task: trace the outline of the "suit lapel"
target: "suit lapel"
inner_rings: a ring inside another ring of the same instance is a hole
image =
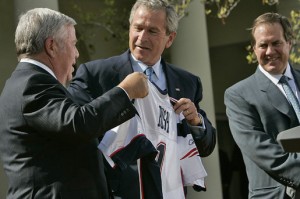
[[[119,56],[118,62],[113,65],[113,70],[115,70],[118,75],[119,79],[118,82],[120,82],[125,79],[125,77],[133,72],[132,64],[131,64],[129,56],[130,56],[129,50],[126,51],[126,52]]]
[[[261,91],[266,93],[268,100],[269,101],[265,103],[269,103],[272,104],[274,108],[286,115],[290,118],[292,122],[298,122],[295,114],[292,108],[286,98],[275,84],[270,80],[258,69],[257,69],[255,74],[255,78],[258,85]]]
[[[181,85],[180,82],[180,80],[178,76],[174,70],[173,70],[171,66],[170,66],[162,60],[162,66],[165,73],[167,86],[169,96],[174,97],[172,98],[178,99],[182,98],[184,90]]]

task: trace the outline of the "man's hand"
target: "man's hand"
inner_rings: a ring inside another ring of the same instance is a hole
[[[182,112],[182,113],[186,119],[189,124],[193,126],[202,125],[202,121],[198,114],[195,104],[189,99],[185,98],[181,98],[175,103],[173,107],[176,113],[179,114]]]
[[[124,89],[127,93],[130,99],[139,98],[143,98],[148,95],[148,89],[147,76],[143,73],[138,72],[134,72],[134,73],[129,74],[118,86]]]

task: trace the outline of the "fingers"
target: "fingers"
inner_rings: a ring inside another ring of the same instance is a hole
[[[186,98],[182,98],[176,102],[174,106],[174,109],[177,114],[178,114],[182,112],[184,116],[191,115],[189,114],[197,113],[197,110],[193,102],[189,99]]]
[[[187,108],[186,110],[182,111],[182,113],[187,120],[191,120],[198,116],[198,115],[197,111],[190,109],[192,108]]]
[[[129,74],[118,86],[124,89],[127,93],[128,94],[130,99],[141,98],[142,98],[148,95],[148,87],[147,76],[144,74],[139,72],[136,72]]]
[[[201,123],[201,119],[199,117],[196,106],[195,105],[190,99],[184,98],[182,98],[176,102],[174,106],[174,109],[177,114],[178,114],[182,113],[186,120],[192,125],[197,125]]]

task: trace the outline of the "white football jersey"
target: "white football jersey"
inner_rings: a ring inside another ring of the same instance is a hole
[[[201,188],[205,188],[205,184],[204,179],[207,175],[207,173],[202,163],[201,158],[198,151],[191,134],[187,134],[187,136],[185,137],[178,136],[178,144],[180,163],[182,171],[183,177],[183,184],[186,186],[190,186],[197,185],[203,187]]]
[[[185,199],[183,185],[192,185],[194,181],[201,179],[202,181],[206,174],[205,170],[197,153],[197,149],[194,143],[189,143],[191,135],[184,138],[177,136],[177,123],[179,120],[179,116],[174,111],[167,93],[163,93],[154,85],[148,81],[149,89],[148,95],[142,99],[135,99],[134,104],[139,115],[138,115],[106,133],[98,148],[101,150],[112,167],[115,163],[112,161],[111,156],[118,151],[123,149],[127,145],[138,135],[143,134],[149,139],[158,152],[156,159],[160,166],[163,197],[165,199]],[[193,154],[189,155],[192,150]]]

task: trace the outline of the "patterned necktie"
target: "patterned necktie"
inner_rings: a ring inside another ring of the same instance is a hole
[[[148,67],[144,72],[148,77],[150,81],[151,83],[152,81],[152,75],[154,71],[152,67]]]
[[[283,75],[280,80],[279,82],[281,83],[286,94],[287,98],[291,104],[297,116],[298,120],[299,122],[300,120],[300,107],[299,102],[291,88],[289,84],[288,83],[288,77],[287,77]]]

